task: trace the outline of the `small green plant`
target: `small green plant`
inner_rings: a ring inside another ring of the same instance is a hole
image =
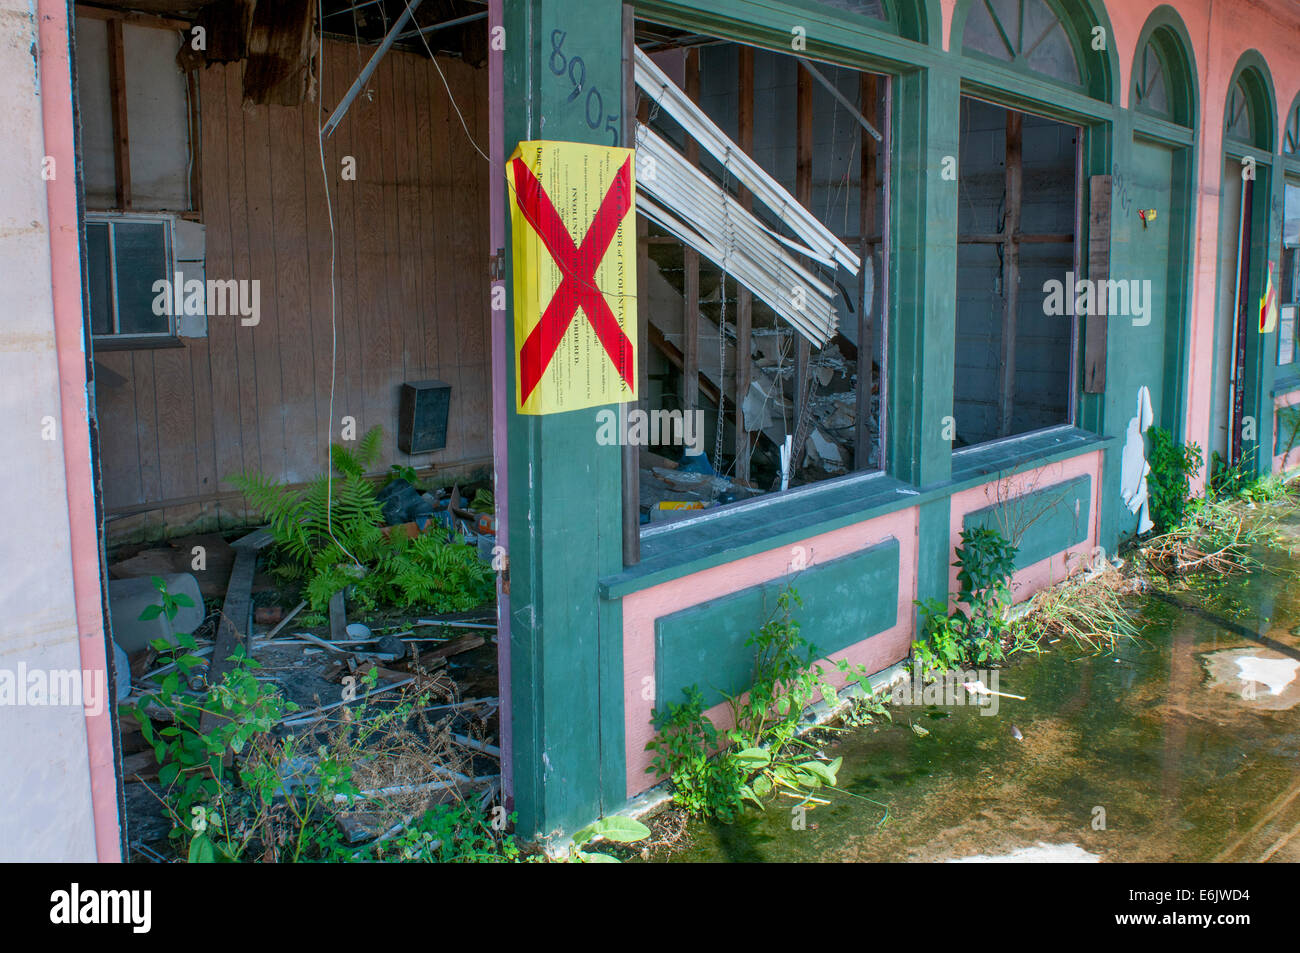
[[[1253,448],[1243,454],[1234,465],[1216,451],[1212,453],[1208,485],[1209,497],[1213,500],[1223,500],[1236,498],[1253,482],[1251,462],[1255,453]]]
[[[320,619],[334,593],[347,589],[352,603],[364,612],[381,606],[428,607],[437,612],[462,611],[480,606],[493,598],[492,571],[459,533],[450,539],[437,528],[412,538],[402,531],[383,532],[382,507],[364,473],[377,457],[382,443],[382,429],[376,426],[362,437],[354,451],[336,443],[330,452],[335,478],[319,477],[304,491],[297,491],[257,474],[232,477],[231,482],[243,491],[253,508],[263,515],[276,542],[280,576],[302,580],[312,619]]]
[[[1187,517],[1191,495],[1190,482],[1202,469],[1203,461],[1201,450],[1196,444],[1180,445],[1174,442],[1172,434],[1163,428],[1152,427],[1147,432],[1150,442],[1148,457],[1149,473],[1147,477],[1149,512],[1156,534],[1163,534],[1184,523]]]
[[[378,840],[359,849],[353,849],[340,845],[336,850],[350,860],[411,863],[513,863],[521,860],[521,851],[513,835],[497,829],[486,815],[471,805],[462,802],[449,805],[437,805],[427,810],[392,838]],[[510,815],[509,819],[512,824],[516,815]]]
[[[931,599],[917,603],[921,613],[921,630],[924,636],[912,644],[913,656],[920,664],[923,672],[948,671],[959,666],[964,660],[966,653],[964,643],[967,637],[964,619],[956,614],[949,615],[947,604],[939,600]]]
[[[423,492],[427,489],[419,477],[416,469],[410,465],[392,464],[383,485],[386,486],[397,480],[403,480],[417,490]]]
[[[732,821],[747,800],[762,808],[767,798],[781,790],[807,804],[814,789],[835,786],[840,760],[820,761],[814,746],[800,737],[803,714],[819,695],[834,709],[839,696],[816,662],[818,651],[802,637],[792,611],[801,604],[797,592],[790,588],[780,593],[776,610],[745,643],[755,651],[751,689],[738,696],[726,695],[735,728],[720,733],[705,713],[703,695],[695,685],[685,691],[686,701],[652,713],[657,734],[646,747],[656,754],[648,771],[671,778],[675,801],[690,813]],[[857,682],[869,691],[870,683],[865,668],[842,661],[837,666],[850,682]]]
[[[177,632],[175,646],[163,638],[153,642],[174,670],[160,677],[160,686],[131,709],[159,764],[158,795],[173,826],[170,834],[179,855],[193,862],[352,860],[476,861],[517,859],[520,853],[513,839],[469,805],[443,805],[414,818],[402,813],[398,832],[361,847],[351,847],[338,828],[341,813],[353,810],[358,798],[368,798],[365,810],[383,817],[384,801],[358,790],[357,771],[382,779],[366,786],[384,789],[382,756],[400,756],[403,737],[435,738],[438,729],[419,719],[430,701],[427,691],[398,696],[395,702],[368,703],[379,673],[374,667],[358,681],[358,700],[326,731],[323,744],[316,735],[277,732],[277,725],[298,708],[257,676],[258,662],[237,653],[232,671],[204,694],[189,687],[200,679],[203,660],[194,654],[194,636]],[[156,612],[148,607],[141,616],[174,618],[184,598],[168,592],[161,579],[154,581],[161,597]],[[415,756],[423,757],[425,741],[414,747]]]
[[[619,859],[610,854],[586,849],[586,845],[600,839],[616,843],[635,843],[650,837],[651,831],[645,824],[634,818],[611,816],[599,820],[583,828],[574,834],[569,855],[570,862],[587,863],[619,863]]]
[[[937,599],[920,602],[922,638],[913,643],[913,654],[925,672],[946,671],[965,664],[985,665],[1000,661],[1004,656],[1002,641],[1008,629],[1006,612],[1012,601],[1010,582],[1014,573],[1017,550],[998,530],[986,526],[963,529],[954,567],[958,569],[957,577],[960,589],[955,598],[956,609],[950,614],[945,604]]]
[[[647,744],[647,749],[655,753],[650,770],[672,781],[675,802],[692,815],[716,818],[725,822],[732,821],[742,806],[744,778],[741,768],[724,748],[726,739],[705,714],[703,695],[696,685],[683,690],[687,700],[681,703],[669,702],[666,711],[655,710],[651,713],[657,736]]]

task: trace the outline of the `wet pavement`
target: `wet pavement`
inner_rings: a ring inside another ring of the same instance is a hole
[[[973,706],[895,706],[893,722],[841,733],[823,749],[831,757],[844,757],[839,786],[801,820],[788,803],[748,812],[733,825],[696,824],[674,861],[1239,861],[1300,862],[1300,590],[1295,561],[1275,551],[1258,553],[1272,570],[1192,581],[1169,600],[1147,596],[1134,601],[1142,641],[1125,643],[1112,655],[1088,656],[1058,641],[1040,656],[1017,655],[999,674],[999,691],[1025,696],[1025,701],[1003,698],[991,717]],[[1285,529],[1300,543],[1300,518],[1290,515]]]

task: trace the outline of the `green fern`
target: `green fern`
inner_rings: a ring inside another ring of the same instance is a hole
[[[335,593],[350,586],[352,603],[365,611],[382,605],[430,607],[436,612],[472,609],[492,598],[492,573],[460,535],[450,542],[440,529],[410,539],[401,531],[384,538],[382,512],[373,485],[363,477],[382,450],[382,428],[376,426],[366,433],[353,450],[336,444],[331,447],[331,460],[337,478],[318,477],[305,488],[297,491],[255,473],[230,477],[230,482],[244,493],[250,505],[265,520],[276,543],[277,576],[305,581],[304,595],[314,613],[324,610]]]

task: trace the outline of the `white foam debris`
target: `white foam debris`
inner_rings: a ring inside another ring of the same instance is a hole
[[[1074,843],[1052,845],[1040,842],[1036,846],[1021,848],[1004,855],[976,855],[968,857],[948,859],[946,863],[1100,863],[1100,856],[1086,851]]]
[[[1292,659],[1283,659],[1263,658],[1255,656],[1242,656],[1235,659],[1239,672],[1239,678],[1244,683],[1261,683],[1268,686],[1271,695],[1277,696],[1291,683],[1296,679],[1297,672],[1300,668],[1300,662]]]

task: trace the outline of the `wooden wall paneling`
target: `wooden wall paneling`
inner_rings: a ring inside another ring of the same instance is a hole
[[[306,482],[320,470],[315,422],[317,415],[310,306],[312,299],[309,266],[306,198],[302,176],[307,157],[302,142],[302,109],[269,106],[270,167],[275,255],[276,316],[282,393],[285,446],[284,479],[291,483]]]
[[[445,88],[431,63],[425,73],[433,109],[432,122],[435,173],[432,182],[432,195],[439,213],[439,229],[435,237],[440,286],[435,297],[440,348],[438,377],[452,386],[446,451],[438,456],[439,460],[457,459],[466,445],[465,404],[459,355],[461,333],[458,318],[461,307],[459,289],[460,281],[453,246],[457,241],[458,223],[452,198],[458,182],[455,151],[452,145],[452,123],[456,122]]]
[[[251,279],[250,234],[247,186],[248,172],[241,67],[226,67],[226,91],[227,125],[229,142],[228,185],[230,228],[231,270],[229,277],[235,279]],[[242,326],[237,317],[216,321],[229,327],[233,346],[227,364],[227,372],[235,375],[238,385],[240,430],[243,453],[240,470],[244,472],[266,472],[262,459],[258,427],[258,395],[254,338],[249,328]]]
[[[156,376],[154,370],[154,350],[132,351],[132,375],[136,385],[136,424],[140,465],[141,489],[144,499],[161,499],[161,482],[158,435]]]
[[[474,198],[463,184],[474,176],[477,162],[482,161],[472,147],[449,98],[448,143],[456,183],[451,190],[453,227],[448,239],[453,247],[457,281],[457,307],[453,317],[457,332],[456,358],[460,374],[462,397],[457,411],[461,426],[461,453],[467,456],[473,455],[478,418],[490,415],[490,407],[479,397],[479,385],[485,372],[483,361],[485,350],[477,308],[476,284],[481,285],[486,276],[479,274],[474,247],[483,237],[477,229]],[[472,130],[473,97],[471,84],[464,81],[471,68],[455,60],[445,59],[439,63],[446,74],[456,104],[464,115],[466,125]]]
[[[155,387],[160,495],[164,500],[192,496],[198,493],[195,466],[196,435],[194,405],[195,401],[189,353],[184,347],[152,350]]]
[[[381,68],[372,76],[369,87],[374,97],[363,94],[357,98],[349,111],[354,118],[354,145],[358,160],[357,199],[354,227],[357,245],[358,356],[361,364],[361,401],[349,410],[357,415],[358,437],[376,424],[388,426],[384,410],[387,369],[390,365],[391,346],[385,310],[384,285],[386,268],[383,228],[385,209],[383,182],[383,161],[381,153],[382,109],[389,91],[385,84],[385,74]]]
[[[244,109],[246,185],[250,264],[248,279],[260,281],[260,320],[256,326],[240,326],[240,333],[251,337],[254,349],[259,449],[263,473],[282,480],[286,473],[286,433],[283,382],[280,361],[280,331],[276,263],[279,255],[301,253],[301,249],[276,247],[274,200],[271,182],[270,105]]]
[[[131,353],[124,351],[108,351],[95,354],[96,372],[96,410],[101,440],[101,465],[105,508],[142,502],[144,498],[140,474],[139,440],[136,424],[136,391]]]
[[[473,263],[465,277],[471,306],[464,316],[473,347],[466,355],[475,368],[472,378],[471,401],[467,407],[466,420],[469,437],[465,455],[474,458],[492,456],[491,421],[490,292],[489,249],[491,234],[489,216],[488,185],[489,163],[479,154],[478,149],[488,150],[488,140],[485,117],[488,112],[487,73],[458,62],[461,80],[457,85],[464,90],[465,118],[474,143],[465,138],[466,162],[462,169],[474,186],[462,192],[471,212],[472,230],[464,249]]]
[[[399,175],[398,184],[400,263],[402,307],[398,317],[402,326],[403,380],[423,379],[424,350],[423,345],[424,309],[418,292],[420,247],[419,238],[419,161],[417,149],[417,111],[414,84],[419,67],[416,55],[403,55],[398,62],[399,96],[397,114],[399,150]],[[395,404],[397,399],[397,386],[393,387]]]
[[[205,271],[208,278],[234,278],[231,229],[230,158],[233,124],[226,95],[227,75],[236,69],[229,66],[201,70],[201,106],[209,134],[203,150],[205,199]],[[209,318],[206,346],[211,392],[212,432],[215,480],[207,489],[212,493],[222,489],[227,477],[244,469],[235,323],[229,319]]]
[[[360,294],[360,249],[358,245],[357,215],[360,202],[359,189],[363,179],[371,171],[360,166],[363,156],[359,154],[360,123],[354,110],[350,110],[327,144],[327,169],[331,155],[328,146],[333,145],[334,168],[330,170],[330,180],[334,185],[337,240],[337,258],[338,306],[336,321],[336,378],[333,414],[329,426],[332,443],[339,438],[341,417],[351,415],[364,422],[365,403]],[[346,93],[355,76],[355,51],[344,47],[334,59],[334,97],[330,102],[335,103]],[[350,156],[355,162],[355,179],[346,181],[341,178],[343,156]]]
[[[310,434],[311,454],[306,472],[310,475],[320,475],[327,464],[328,427],[332,359],[331,296],[331,248],[330,215],[322,172],[321,151],[318,136],[319,125],[324,119],[320,109],[333,103],[336,92],[334,63],[339,59],[338,44],[327,43],[324,50],[318,103],[308,104],[301,111],[299,132],[305,161],[301,170],[305,203],[307,278],[309,290],[307,313],[310,321],[312,384],[316,407]],[[341,181],[341,153],[336,143],[326,142],[324,172],[329,176],[329,197],[334,206],[335,225],[337,230],[339,207],[343,203],[346,183]],[[335,389],[346,387],[346,376],[339,374]],[[341,268],[336,246],[334,267],[336,275]]]
[[[378,463],[386,468],[391,461],[409,462],[396,446],[397,399],[398,389],[404,373],[405,321],[401,267],[399,182],[401,165],[399,123],[401,74],[399,54],[386,56],[377,75],[380,80],[380,134],[384,211],[379,223],[384,251],[384,268],[382,274],[383,319],[387,327],[389,347],[380,394],[380,415],[378,419],[385,431],[384,450]]]
[[[433,190],[435,163],[433,132],[433,108],[430,97],[429,67],[421,61],[413,71],[412,82],[416,111],[415,119],[419,212],[417,243],[413,251],[417,253],[418,307],[421,318],[421,379],[438,379],[440,357],[437,300],[439,285],[435,246],[438,242],[438,210]]]
[[[212,123],[212,129],[224,131],[225,103],[219,77],[214,70],[197,70],[190,74],[187,82],[198,108],[192,111],[190,127],[198,158],[191,176],[192,202],[195,211],[204,209],[204,191],[213,196],[220,209],[216,218],[204,212],[199,216],[205,227],[205,278],[217,259],[213,249],[213,233],[217,230],[216,221],[225,227],[225,152],[224,135],[210,135],[205,143],[202,136],[203,121]],[[209,326],[208,337],[185,340],[194,412],[194,451],[195,495],[217,492],[222,474],[218,470],[210,339],[212,331]],[[210,173],[218,175],[217,193],[207,177]]]

